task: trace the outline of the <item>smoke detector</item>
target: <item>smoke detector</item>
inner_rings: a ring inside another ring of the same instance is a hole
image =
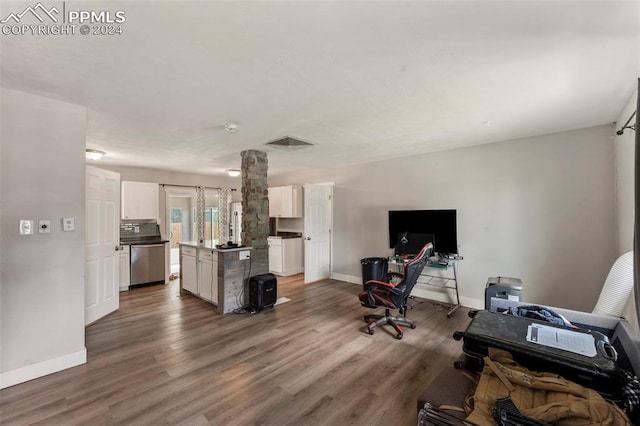
[[[290,151],[302,149],[314,145],[314,144],[300,140],[290,137],[285,137],[265,144],[269,146],[276,148]]]

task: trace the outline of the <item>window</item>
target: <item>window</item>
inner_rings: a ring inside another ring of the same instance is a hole
[[[204,220],[205,226],[205,239],[219,241],[219,214],[218,207],[205,207],[205,216]]]

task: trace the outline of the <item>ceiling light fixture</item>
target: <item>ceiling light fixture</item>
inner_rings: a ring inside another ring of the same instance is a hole
[[[236,123],[228,122],[230,123],[226,123],[224,127],[225,131],[229,132],[230,133],[236,133],[238,130],[239,125]]]
[[[241,174],[241,170],[235,169],[227,169],[226,171],[229,176],[233,177],[237,177]]]
[[[86,149],[85,152],[85,156],[87,160],[99,160],[106,154],[104,151],[93,149]]]

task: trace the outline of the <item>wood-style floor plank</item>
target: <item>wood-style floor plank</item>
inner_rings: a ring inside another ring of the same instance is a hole
[[[460,343],[451,338],[452,331],[465,329],[469,320],[463,308],[450,319],[446,318],[446,307],[420,299],[411,299],[408,317],[416,321],[417,329],[407,329],[402,340],[395,339],[395,333],[380,328],[372,337],[366,333],[363,316],[373,311],[360,307],[357,297],[361,286],[332,280],[304,286],[301,275],[278,278],[278,296],[289,297],[291,301],[255,314],[215,315],[211,305],[190,295],[179,296],[178,283],[139,288],[120,294],[120,309],[86,328],[87,364],[24,383],[0,391],[0,423],[4,425],[208,425],[414,425],[416,421],[416,401],[419,394],[443,367],[452,363],[461,353]]]

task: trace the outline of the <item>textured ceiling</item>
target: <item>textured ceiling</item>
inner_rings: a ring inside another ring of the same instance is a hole
[[[1,85],[85,105],[88,109],[87,147],[106,150],[103,163],[213,174],[240,167],[240,150],[257,149],[269,152],[270,174],[344,165],[605,124],[616,119],[632,93],[640,72],[640,2],[567,2],[211,2],[66,2],[65,6],[95,10],[124,10],[123,35],[22,36],[0,35]],[[314,144],[311,148],[287,152],[263,145],[287,135]],[[36,2],[1,2],[1,18]],[[225,122],[239,123],[239,130],[234,134],[223,131]],[[49,7],[63,2],[42,2]]]

